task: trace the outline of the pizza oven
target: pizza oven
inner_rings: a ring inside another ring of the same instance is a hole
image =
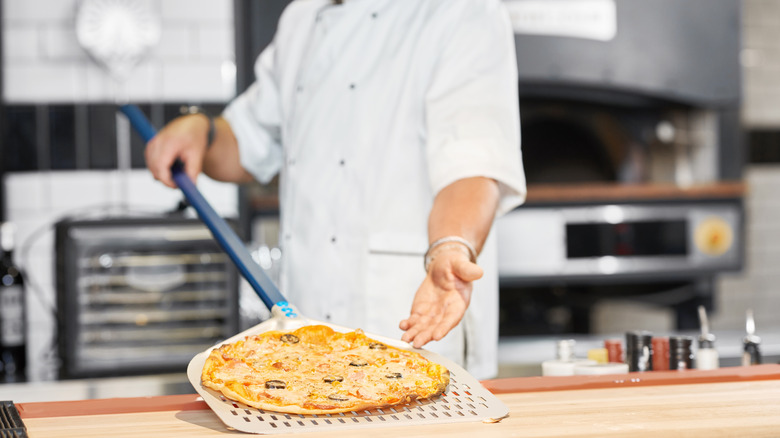
[[[651,2],[636,0],[550,1],[506,0],[516,37],[524,165],[528,183],[528,202],[498,221],[502,319],[502,334],[590,331],[589,311],[598,300],[619,297],[653,302],[658,295],[666,298],[655,303],[675,309],[679,329],[697,325],[695,310],[699,303],[712,308],[713,277],[721,272],[740,269],[743,263],[742,136],[739,126],[740,82],[740,3],[726,0],[662,0]],[[565,317],[553,322],[540,318],[552,309],[564,309]]]

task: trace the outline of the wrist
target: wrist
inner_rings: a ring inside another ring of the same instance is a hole
[[[435,241],[430,245],[424,256],[424,267],[427,273],[431,265],[435,258],[442,252],[456,250],[466,255],[471,263],[476,263],[477,259],[477,253],[472,244],[465,239],[458,236],[446,236]]]
[[[183,115],[200,116],[204,118],[207,123],[206,140],[206,149],[208,149],[213,145],[216,133],[216,128],[214,118],[209,115],[201,108],[197,106],[194,105],[190,106],[181,106],[181,112]]]

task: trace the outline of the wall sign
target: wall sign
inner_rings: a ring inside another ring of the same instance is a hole
[[[543,35],[589,39],[601,41],[608,41],[613,39],[617,32],[617,17],[615,0],[505,0],[504,3],[509,13],[515,34]]]

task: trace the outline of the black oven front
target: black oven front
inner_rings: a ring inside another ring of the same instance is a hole
[[[197,353],[238,331],[238,275],[229,259],[219,248],[206,227],[196,219],[166,218],[155,219],[122,219],[79,221],[62,221],[56,225],[56,261],[58,312],[58,344],[61,361],[60,378],[77,378],[185,371],[188,361]]]

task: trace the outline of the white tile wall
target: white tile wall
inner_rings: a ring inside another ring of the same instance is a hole
[[[780,167],[775,165],[754,165],[747,168],[745,177],[749,192],[746,201],[746,266],[742,273],[734,274],[727,274],[720,276],[717,288],[716,312],[712,316],[714,328],[725,330],[744,330],[746,309],[753,308],[758,332],[769,329],[780,330],[780,250],[780,199],[776,196],[780,185]]]
[[[62,21],[67,17],[72,17],[74,13],[76,2],[68,0],[7,0],[3,2],[3,18],[13,21],[26,21],[44,23],[48,23]]]
[[[232,0],[163,0],[161,3],[161,10],[162,16],[164,21],[178,22],[182,21],[189,22],[221,23],[232,20],[233,15]]]
[[[48,66],[37,62],[27,63],[17,62],[11,65],[4,65],[4,102],[9,103],[36,102],[63,102],[86,101],[82,96],[85,85],[84,73],[84,64],[74,61],[62,61]]]
[[[780,58],[780,2],[773,0],[743,0],[743,51],[742,55],[743,71],[743,122],[748,127],[780,127]]]
[[[32,380],[45,380],[53,378],[56,373],[56,365],[52,358],[52,340],[55,334],[55,320],[50,309],[56,309],[56,299],[54,283],[54,240],[53,225],[59,220],[67,216],[82,216],[97,217],[120,214],[124,211],[158,213],[172,210],[182,197],[178,190],[170,189],[155,181],[147,170],[137,170],[125,174],[115,171],[27,172],[7,174],[4,179],[7,219],[17,225],[17,249],[15,253],[16,261],[25,271],[29,290],[27,312],[29,333],[28,352],[30,359],[30,376]],[[198,181],[198,187],[219,214],[224,217],[238,217],[238,193],[235,185],[216,182],[202,175]]]
[[[230,74],[222,76],[226,70],[222,64],[213,63],[207,64],[197,62],[183,61],[181,62],[165,62],[162,71],[162,81],[163,99],[169,101],[191,100],[193,94],[192,90],[197,90],[201,100],[216,101],[230,89],[235,89],[235,71],[227,70]],[[216,84],[220,86],[210,86],[206,84]]]
[[[175,25],[171,24],[163,28],[159,44],[150,50],[150,57],[171,60],[186,60],[196,56],[197,44],[196,39],[193,35],[194,31],[188,25]]]
[[[163,31],[158,45],[152,49],[141,64],[129,72],[128,77],[117,85],[116,81],[94,63],[78,43],[74,28],[78,0],[3,0],[3,35],[4,101],[10,103],[63,102],[111,102],[126,98],[137,101],[180,101],[225,102],[235,95],[235,71],[224,66],[234,65],[235,52],[232,0],[147,0],[161,17]]]
[[[5,57],[21,60],[32,60],[41,56],[40,51],[39,33],[35,27],[29,26],[6,26],[4,22],[3,53]]]

